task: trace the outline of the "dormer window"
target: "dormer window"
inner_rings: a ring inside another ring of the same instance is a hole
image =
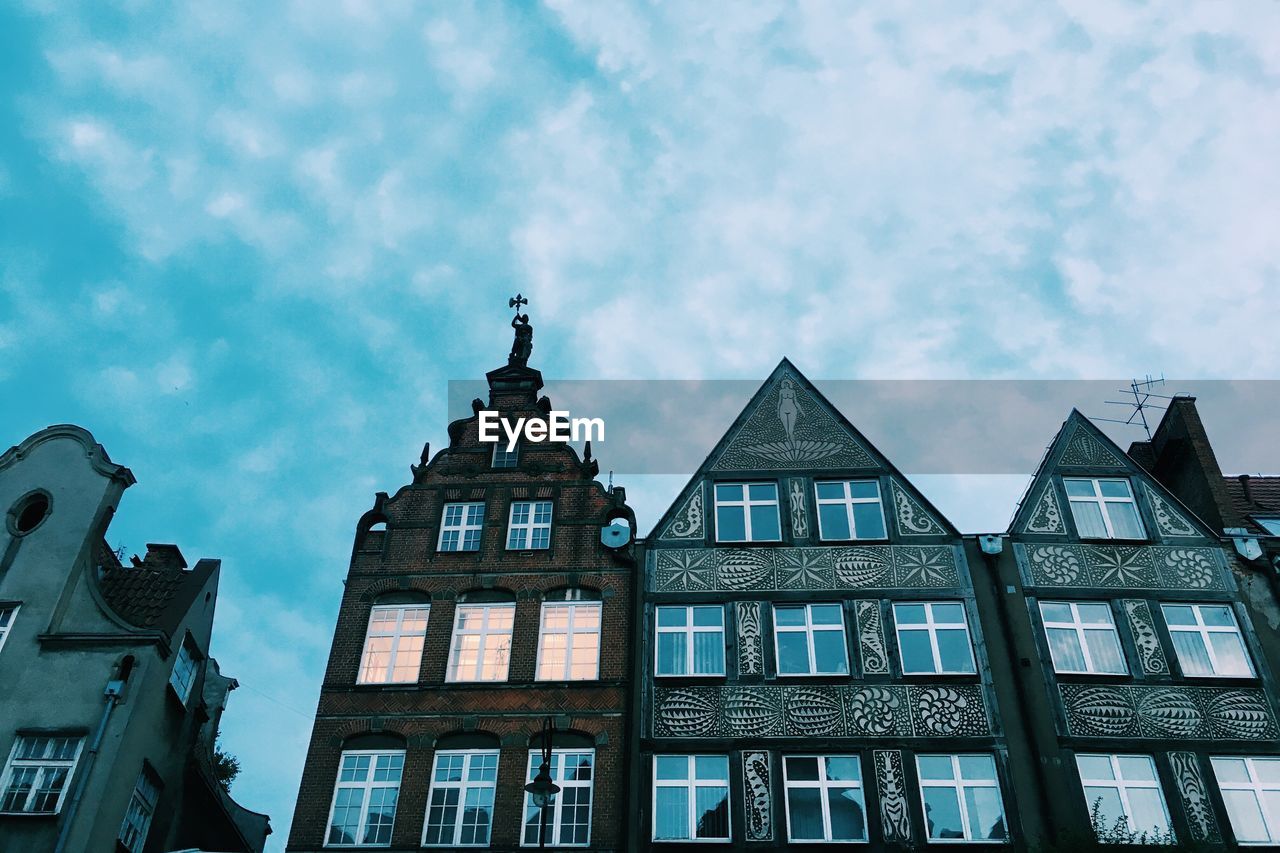
[[[1079,536],[1086,539],[1115,539],[1136,540],[1145,538],[1145,533],[1129,481],[1121,478],[1063,478],[1064,485]]]
[[[762,483],[716,483],[715,488],[716,536],[718,542],[739,542],[780,541],[781,533],[777,484],[772,482]]]
[[[504,442],[500,441],[494,444],[492,462],[492,467],[496,469],[512,469],[518,466],[519,448],[518,444],[513,450],[508,451],[507,446]]]

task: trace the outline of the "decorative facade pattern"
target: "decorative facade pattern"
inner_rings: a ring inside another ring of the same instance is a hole
[[[1171,752],[1169,756],[1173,769],[1178,790],[1193,840],[1201,842],[1217,842],[1222,839],[1204,780],[1194,752]]]
[[[1144,673],[1151,675],[1163,675],[1169,672],[1168,664],[1155,629],[1150,608],[1146,601],[1140,600],[1128,599],[1121,602],[1127,617]]]
[[[761,604],[757,600],[747,602],[737,602],[735,607],[738,638],[738,659],[740,675],[759,675],[763,673],[763,651],[761,633]]]
[[[695,488],[679,511],[668,523],[659,538],[668,540],[673,539],[699,539],[705,536],[702,489],[700,485]]]
[[[1058,465],[1089,467],[1127,468],[1126,464],[1083,426],[1077,425],[1065,450],[1059,460]]]
[[[1201,535],[1194,525],[1178,510],[1167,500],[1149,485],[1144,483],[1144,490],[1148,498],[1159,531],[1162,536],[1185,537],[1197,537]]]
[[[1275,718],[1262,690],[1255,689],[1229,689],[1202,687],[1166,686],[1089,685],[1059,685],[1069,733],[1075,736],[1181,738],[1263,741],[1276,738],[1277,732]]]
[[[657,737],[933,737],[984,736],[992,733],[981,689],[977,685],[886,686],[822,686],[776,686],[655,688],[653,729]]]
[[[1025,527],[1025,532],[1049,535],[1066,535],[1067,531],[1063,517],[1052,483],[1048,482],[1045,486]]]
[[[1016,545],[1025,556],[1032,583],[1039,586],[1199,590],[1220,590],[1229,588],[1221,549],[1206,547],[1064,545]]]
[[[801,478],[790,478],[789,483],[789,491],[788,502],[792,532],[796,538],[807,538],[809,534],[807,506],[805,498],[806,494],[805,481]]]
[[[785,372],[761,398],[755,409],[732,437],[711,466],[712,470],[772,470],[794,468],[873,468],[877,465],[871,456],[822,404],[804,389],[801,382]]]
[[[764,591],[798,589],[823,590],[895,588],[953,588],[961,584],[954,547],[946,545],[930,546],[790,547],[743,549],[663,549],[656,552],[655,589],[660,592],[691,591]]]
[[[926,511],[920,503],[898,484],[896,480],[891,479],[890,482],[896,517],[900,534],[904,536],[927,535],[945,535],[946,531],[931,514]]]
[[[854,603],[863,672],[867,674],[886,674],[890,673],[888,654],[883,631],[881,610],[879,600],[859,600]]]
[[[769,753],[761,751],[742,751],[742,758],[745,802],[744,809],[747,841],[771,841],[774,837],[772,814],[772,800],[770,782],[770,768]]]
[[[882,829],[885,841],[910,843],[912,839],[902,755],[900,750],[873,750],[877,789],[879,794]]]

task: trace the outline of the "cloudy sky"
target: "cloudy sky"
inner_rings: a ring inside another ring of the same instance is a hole
[[[872,4],[772,3],[313,3],[71,4],[35,1],[0,10],[0,443],[11,444],[50,422],[82,423],[137,475],[109,537],[136,552],[149,541],[177,541],[189,557],[221,556],[224,569],[214,652],[242,684],[226,719],[225,740],[245,766],[234,793],[275,818],[274,849],[282,849],[355,521],[378,490],[395,491],[426,441],[443,445],[448,380],[476,377],[501,363],[509,345],[506,298],[518,290],[532,298],[536,366],[554,378],[763,378],[784,353],[813,379],[1094,378],[1145,375],[1248,379],[1276,377],[1280,243],[1280,5],[1270,2],[1147,4],[1127,2]],[[967,529],[1003,527],[1020,479],[984,504],[976,485],[932,485]],[[654,520],[675,485],[636,485],[642,515]]]

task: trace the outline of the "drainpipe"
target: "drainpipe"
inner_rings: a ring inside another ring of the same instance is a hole
[[[61,824],[53,853],[64,853],[75,817],[110,718],[123,691],[124,680],[113,680],[108,682],[103,694],[104,700],[103,712],[84,761],[75,781],[75,785]]]

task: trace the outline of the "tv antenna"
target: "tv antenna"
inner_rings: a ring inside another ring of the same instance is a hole
[[[1154,393],[1151,389],[1164,384],[1165,380],[1162,372],[1159,378],[1154,378],[1148,373],[1143,380],[1134,379],[1130,383],[1128,389],[1117,389],[1119,393],[1133,399],[1107,400],[1106,404],[1126,406],[1133,409],[1125,420],[1098,417],[1094,419],[1132,426],[1141,426],[1149,441],[1153,433],[1146,415],[1148,409],[1165,410],[1167,406],[1151,402],[1152,398],[1172,400],[1173,396]]]

